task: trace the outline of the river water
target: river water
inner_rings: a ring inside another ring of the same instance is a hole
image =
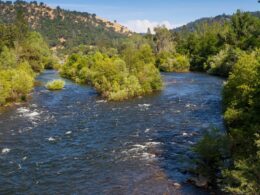
[[[215,127],[224,129],[223,120],[221,113],[221,89],[224,81],[219,78],[197,73],[171,73],[163,75],[165,83],[165,90],[145,97],[122,102],[107,102],[101,99],[91,87],[77,85],[67,80],[64,91],[50,92],[42,86],[36,87],[30,101],[24,105],[17,106],[0,113],[0,194],[111,194],[115,195],[128,194],[207,194],[211,192],[202,190],[185,182],[191,176],[186,171],[191,165],[192,153],[190,148],[198,141],[206,130]],[[38,77],[38,81],[45,82],[59,77],[56,71],[46,71]],[[181,184],[181,188],[176,187],[175,183]]]

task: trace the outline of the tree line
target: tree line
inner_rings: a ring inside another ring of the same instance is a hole
[[[76,82],[92,85],[104,98],[117,101],[147,94],[162,89],[163,85],[160,71],[173,72],[200,71],[215,75],[222,76],[227,78],[223,91],[223,101],[224,117],[227,128],[227,135],[214,131],[209,131],[194,148],[197,155],[195,172],[208,178],[211,183],[217,184],[226,191],[237,194],[259,194],[260,168],[260,57],[260,19],[248,13],[239,11],[230,18],[232,19],[219,22],[205,23],[198,24],[192,31],[184,28],[180,31],[171,31],[162,26],[154,29],[155,35],[149,31],[144,35],[134,34],[129,37],[119,37],[100,44],[96,42],[73,47],[63,52],[64,56],[68,56],[60,70],[61,75]],[[0,105],[17,100],[24,100],[33,88],[35,75],[45,68],[52,67],[55,61],[49,49],[48,45],[40,34],[31,30],[23,17],[23,13],[18,11],[15,23],[0,24]]]
[[[11,24],[0,24],[0,106],[14,101],[26,100],[27,95],[33,89],[34,83],[34,79],[37,73],[41,72],[45,67],[49,67],[53,65],[55,61],[48,46],[41,35],[38,33],[30,30],[27,23],[24,18],[22,11],[18,11],[17,14],[16,21]]]
[[[223,89],[223,102],[224,118],[227,129],[226,135],[215,130],[209,131],[194,148],[197,155],[195,173],[206,177],[212,184],[216,184],[224,190],[233,194],[260,194],[260,93],[260,19],[248,13],[239,11],[230,18],[232,19],[222,23],[202,23],[192,32],[183,31],[175,33],[178,44],[176,50],[189,56],[191,65],[190,69],[202,71],[215,75],[226,77],[227,79]]]

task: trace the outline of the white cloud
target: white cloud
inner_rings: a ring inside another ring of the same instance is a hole
[[[134,32],[141,33],[146,33],[148,28],[150,28],[152,32],[153,33],[154,33],[153,29],[158,26],[164,25],[166,28],[171,29],[172,29],[178,26],[181,26],[181,24],[179,25],[175,25],[169,22],[170,21],[165,21],[157,22],[159,21],[142,20],[130,20],[123,24],[127,27],[132,31]]]

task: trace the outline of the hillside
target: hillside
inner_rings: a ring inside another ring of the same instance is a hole
[[[215,17],[207,17],[201,18],[199,19],[177,28],[173,29],[173,31],[178,32],[185,30],[192,31],[190,32],[194,31],[197,25],[204,23],[213,24],[211,23],[218,22],[223,23],[230,20],[231,19],[231,15],[222,14]],[[251,14],[255,16],[260,18],[260,11],[256,11],[258,12],[248,12]]]
[[[42,3],[32,2],[28,3],[23,1],[17,1],[13,3],[9,1],[3,2],[0,1],[0,22],[6,23],[10,23],[15,21],[17,10],[23,10],[25,19],[27,20],[31,28],[41,33],[45,38],[53,49],[57,49],[68,48],[82,44],[100,45],[105,44],[112,39],[126,36],[130,34],[130,31],[125,27],[115,22],[111,22],[105,19],[99,17],[94,14],[92,14],[85,12],[70,11],[62,9],[58,7],[54,9]]]

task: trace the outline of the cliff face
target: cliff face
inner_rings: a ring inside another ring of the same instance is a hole
[[[0,2],[0,22],[9,23],[15,21],[17,10],[19,9],[23,10],[24,16],[28,22],[31,28],[41,33],[46,39],[52,47],[56,48],[60,48],[79,45],[80,44],[96,44],[101,41],[125,36],[129,36],[131,33],[127,28],[115,22],[112,22],[92,14],[85,12],[70,11],[62,9],[58,7],[54,9],[42,3],[39,4],[35,2],[28,3],[21,1],[13,3],[6,1],[8,2]]]

